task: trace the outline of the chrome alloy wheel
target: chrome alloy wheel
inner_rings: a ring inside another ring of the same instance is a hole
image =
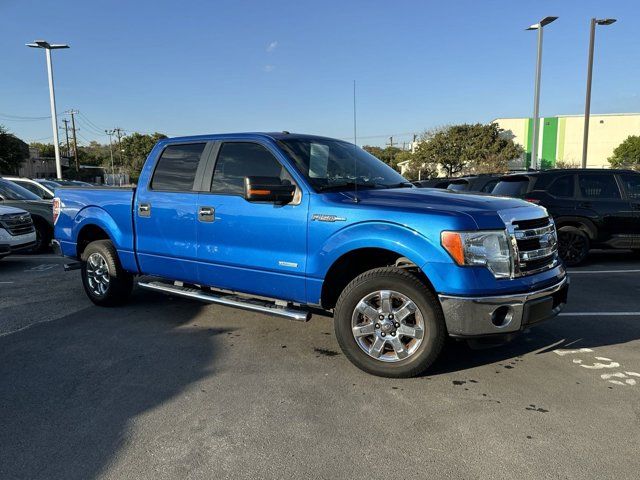
[[[109,287],[110,277],[106,259],[101,254],[96,252],[91,254],[87,259],[86,270],[86,274],[88,286],[92,293],[97,296],[101,296],[105,295]]]
[[[398,292],[390,290],[380,290],[369,294],[360,300],[357,304],[352,315],[352,332],[358,346],[372,358],[385,362],[396,362],[406,359],[415,353],[422,342],[424,335],[424,318],[416,304],[407,296]]]

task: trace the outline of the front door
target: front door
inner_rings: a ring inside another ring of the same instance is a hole
[[[308,195],[303,195],[299,186],[292,204],[283,205],[249,202],[244,197],[244,177],[249,176],[278,177],[283,182],[295,183],[292,177],[268,146],[253,142],[239,141],[230,141],[219,144],[211,182],[207,193],[201,192],[198,196],[199,277],[201,284],[273,298],[279,298],[303,302],[305,298],[305,283]]]
[[[635,236],[633,248],[640,248],[640,174],[636,173],[622,173],[619,176],[624,187],[632,218],[630,224],[628,233]]]
[[[134,207],[138,261],[142,273],[195,283],[197,279],[197,205],[198,195],[195,185],[199,168],[207,143],[171,144],[164,149],[157,163],[150,184],[139,186]]]

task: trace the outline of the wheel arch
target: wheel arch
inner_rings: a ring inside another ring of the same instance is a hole
[[[570,216],[563,216],[554,219],[558,231],[564,227],[573,227],[585,232],[591,241],[597,239],[597,234],[598,230],[595,224],[589,219],[584,217]]]
[[[362,247],[344,253],[333,262],[326,273],[322,285],[320,300],[322,308],[329,309],[334,308],[341,293],[351,281],[366,271],[381,267],[394,266],[410,270],[433,292],[433,286],[425,274],[416,263],[404,255],[391,249],[376,247]]]

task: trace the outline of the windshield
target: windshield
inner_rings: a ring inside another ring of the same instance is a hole
[[[517,177],[510,179],[501,179],[492,191],[491,193],[494,195],[516,197],[523,197],[527,192],[529,181],[528,177]]]
[[[395,188],[406,187],[413,188],[412,184],[389,166],[360,148],[347,142],[337,140],[315,139],[291,139],[279,140],[280,144],[289,155],[299,172],[304,175],[316,191],[323,191],[349,189],[355,186],[369,188]]]
[[[453,182],[449,184],[446,188],[449,190],[458,191],[464,191],[468,190],[470,184],[466,181],[456,181],[458,182]]]
[[[36,195],[28,190],[10,181],[0,179],[0,195],[3,199],[8,200],[41,200],[41,198]]]

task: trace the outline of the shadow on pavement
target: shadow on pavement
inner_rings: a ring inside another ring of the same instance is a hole
[[[135,417],[166,402],[211,373],[220,348],[219,337],[226,330],[197,327],[193,324],[185,325],[196,316],[202,306],[198,303],[159,301],[163,296],[145,293],[144,297],[136,295],[129,306],[116,309],[91,307],[53,322],[38,325],[22,332],[0,338],[0,479],[94,479],[114,458],[120,448],[128,442],[129,425]]]

